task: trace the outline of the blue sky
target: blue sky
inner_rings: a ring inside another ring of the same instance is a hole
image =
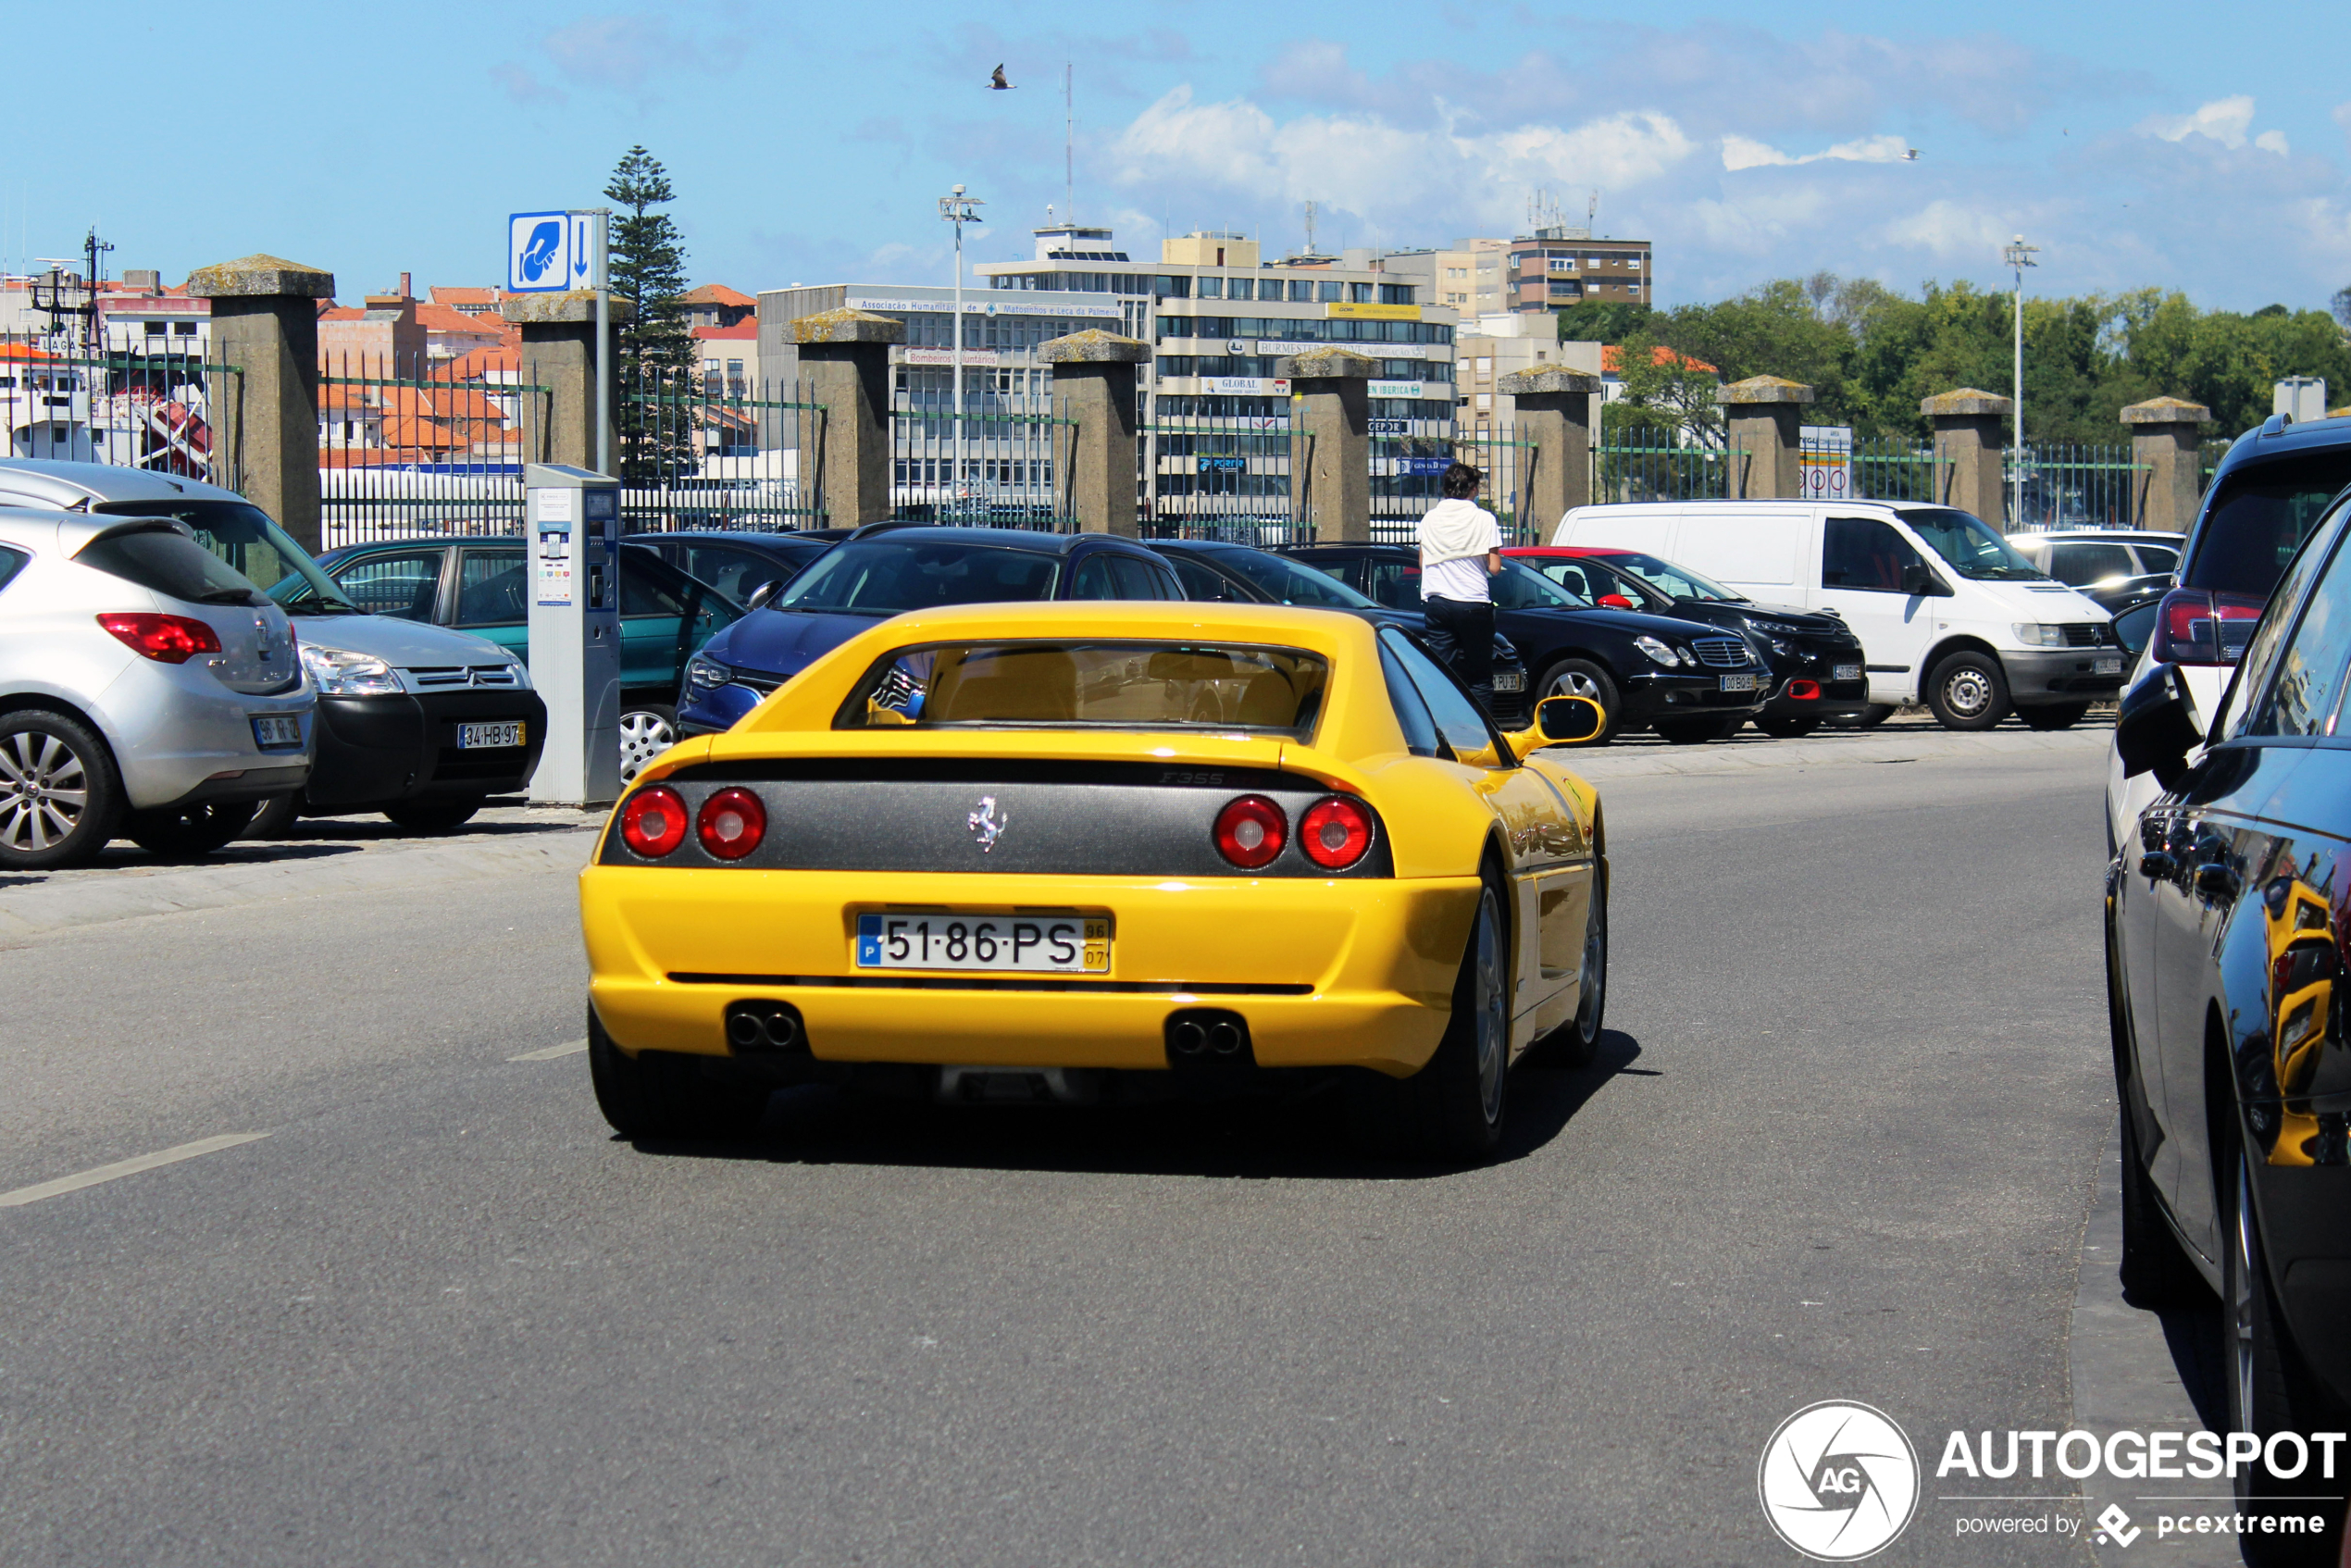
[[[2034,287],[2056,293],[2176,286],[2207,306],[2319,305],[2351,280],[2351,85],[2341,75],[2351,23],[2338,8],[2273,11],[2265,22],[2184,5],[1785,6],[1582,6],[1429,1],[1404,8],[1321,3],[800,6],[694,3],[628,11],[552,4],[293,6],[221,2],[202,7],[132,5],[109,13],[98,57],[136,91],[100,91],[81,66],[87,44],[61,43],[56,68],[13,72],[18,156],[0,169],[0,260],[69,254],[93,218],[117,244],[113,267],[157,267],[173,281],[195,266],[262,250],[331,269],[346,300],[412,271],[418,284],[496,281],[507,211],[593,203],[616,157],[640,141],[670,167],[696,279],[756,289],[824,280],[945,281],[949,261],[935,199],[959,180],[989,203],[973,259],[1026,255],[1028,228],[1063,199],[1062,62],[1076,62],[1078,217],[1113,223],[1139,259],[1167,228],[1236,227],[1294,248],[1303,200],[1322,204],[1322,243],[1413,245],[1521,230],[1537,186],[1577,215],[1597,189],[1600,231],[1655,240],[1661,303],[1719,298],[1773,278],[1826,269],[1911,289],[1927,278],[1998,281],[1997,245],[2016,230],[2046,247]],[[999,59],[1018,90],[983,90]]]

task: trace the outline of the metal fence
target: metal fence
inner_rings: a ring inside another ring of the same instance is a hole
[[[1603,442],[1593,449],[1592,499],[1597,503],[1654,502],[1720,498],[1727,494],[1730,470],[1728,454],[1719,449],[1676,444],[1666,439],[1641,441],[1622,439]]]
[[[479,355],[452,359],[416,355],[322,355],[318,405],[322,541],[330,549],[366,541],[417,535],[479,535],[519,532],[523,509],[523,464],[544,459],[552,390],[522,381],[518,366],[504,356]]]
[[[621,504],[624,532],[700,529],[790,530],[825,527],[827,522],[815,479],[815,454],[821,451],[823,406],[808,399],[804,383],[699,370],[649,367],[617,393],[616,464],[623,482]]]
[[[1055,485],[1057,432],[1076,430],[1066,405],[1038,395],[1031,407],[965,412],[961,419],[960,450],[956,418],[952,409],[900,406],[891,415],[891,503],[893,517],[959,526],[998,526],[1065,532],[1077,529],[1065,493]]]
[[[2146,467],[2132,461],[2129,444],[2038,444],[2009,454],[2004,479],[2009,496],[2018,496],[2018,479],[2021,478],[2021,504],[2008,525],[2012,531],[2034,531],[2078,527],[2129,528],[2136,526],[2138,477]]]
[[[9,455],[96,463],[169,473],[240,490],[243,482],[238,421],[243,410],[243,368],[200,354],[115,354],[81,355],[53,352],[30,343],[0,342],[0,417],[5,417],[5,447]]]
[[[1307,532],[1298,513],[1292,478],[1302,459],[1302,434],[1285,412],[1258,414],[1163,415],[1138,429],[1138,519],[1143,537],[1213,539],[1261,546],[1305,541]]]
[[[1546,543],[1545,532],[1557,526],[1559,519],[1534,516],[1528,507],[1532,442],[1518,439],[1513,426],[1500,426],[1455,436],[1450,442],[1450,457],[1479,468],[1483,476],[1478,503],[1495,514],[1506,545],[1531,545]]]

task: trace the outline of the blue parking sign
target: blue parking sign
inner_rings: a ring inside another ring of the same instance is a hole
[[[572,281],[575,226],[566,211],[518,213],[510,216],[508,292],[560,292],[578,286]]]

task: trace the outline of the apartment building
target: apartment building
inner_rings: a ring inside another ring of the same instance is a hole
[[[1515,372],[1556,366],[1598,377],[1603,372],[1603,347],[1598,342],[1558,341],[1550,316],[1502,311],[1463,324],[1457,338],[1459,402],[1456,425],[1462,435],[1486,442],[1506,434],[1515,424],[1515,398],[1498,389],[1501,379]],[[1588,400],[1587,427],[1597,436],[1603,394],[1595,392]]]
[[[1654,276],[1651,243],[1645,240],[1594,239],[1587,229],[1570,227],[1544,228],[1510,243],[1506,272],[1511,295],[1506,309],[1524,312],[1556,311],[1585,302],[1653,304]]]
[[[1423,303],[1453,309],[1463,321],[1510,309],[1511,298],[1505,276],[1511,242],[1504,238],[1474,237],[1456,239],[1449,248],[1383,253],[1378,257],[1382,270],[1390,276],[1412,280]]]

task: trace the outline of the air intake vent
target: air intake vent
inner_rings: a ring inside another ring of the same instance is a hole
[[[1739,641],[1723,638],[1695,639],[1693,645],[1701,662],[1707,666],[1724,667],[1742,667],[1749,662],[1747,645]]]

